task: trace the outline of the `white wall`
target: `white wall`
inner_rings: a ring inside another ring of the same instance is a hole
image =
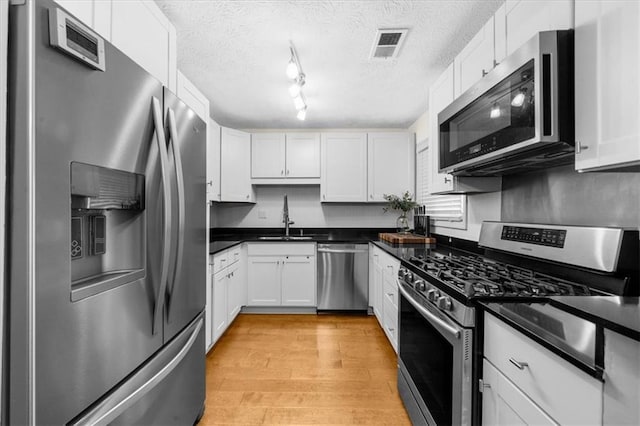
[[[284,194],[288,194],[288,201],[290,217],[295,223],[291,228],[306,227],[325,227],[366,228],[370,227],[379,228],[394,228],[398,215],[391,211],[387,213],[383,212],[384,204],[350,203],[351,204],[320,203],[320,185],[310,186],[290,186],[256,186],[256,204],[214,203],[211,209],[211,226],[223,228],[230,227],[283,227],[282,219]]]
[[[457,229],[440,226],[433,226],[431,230],[434,233],[475,241],[479,241],[479,235],[482,221],[489,220],[500,220],[501,214],[501,192],[492,192],[494,193],[474,194],[467,195],[467,229]],[[428,111],[421,115],[408,130],[416,133],[416,141],[420,142],[429,137],[429,121]]]

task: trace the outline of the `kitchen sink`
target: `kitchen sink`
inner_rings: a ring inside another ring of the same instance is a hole
[[[260,240],[282,241],[289,241],[306,240],[310,240],[314,238],[311,236],[261,236],[257,238]]]

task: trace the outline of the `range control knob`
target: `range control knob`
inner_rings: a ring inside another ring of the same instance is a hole
[[[414,288],[418,290],[419,291],[424,292],[426,289],[426,284],[424,280],[418,279],[414,281]]]
[[[452,309],[452,303],[450,297],[446,296],[440,296],[437,300],[437,305],[440,309],[444,310],[448,310],[447,311]]]
[[[414,277],[412,273],[407,271],[405,275],[404,276],[404,281],[408,283],[412,283],[414,279]]]
[[[431,301],[436,301],[439,295],[438,291],[434,289],[430,289],[427,293],[427,299]]]
[[[405,277],[408,272],[407,269],[403,268],[400,268],[398,271],[398,277],[402,279]]]

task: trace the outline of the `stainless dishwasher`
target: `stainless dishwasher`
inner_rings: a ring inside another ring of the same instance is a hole
[[[318,305],[316,310],[357,311],[366,311],[368,307],[368,244],[360,244],[331,243],[331,244],[318,244],[318,275],[317,286],[318,292],[317,299]]]

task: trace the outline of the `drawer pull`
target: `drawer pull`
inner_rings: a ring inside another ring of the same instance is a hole
[[[520,362],[515,360],[512,358],[510,358],[509,361],[511,363],[519,369],[522,370],[529,366],[528,363],[524,362]]]

